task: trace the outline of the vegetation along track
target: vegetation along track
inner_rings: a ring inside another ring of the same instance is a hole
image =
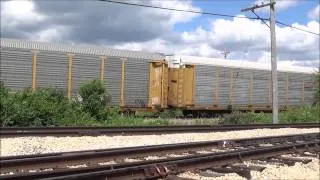
[[[307,151],[315,154],[319,153],[320,133],[311,133],[305,134],[285,136],[274,136],[255,138],[225,140],[172,144],[110,149],[56,153],[37,155],[14,156],[8,157],[1,157],[1,174],[0,179],[39,179],[43,178],[60,179],[128,179],[166,178],[188,170],[202,169],[210,169],[220,172],[236,172],[248,178],[248,173],[243,173],[258,168],[254,167],[235,166],[231,165],[246,160],[259,159],[291,164],[295,162],[310,162],[306,159],[288,158],[282,157],[279,155],[290,153],[296,153],[303,154]],[[257,169],[264,169],[262,167]]]
[[[207,125],[185,126],[141,126],[107,127],[46,127],[30,128],[26,127],[22,128],[1,128],[0,135],[2,137],[27,136],[71,136],[92,135],[90,136],[99,135],[116,135],[149,134],[161,134],[178,133],[201,132],[221,131],[240,130],[258,129],[265,128],[270,128],[274,129],[279,128],[315,128],[320,127],[320,123],[305,123],[301,124],[261,124],[239,125]]]

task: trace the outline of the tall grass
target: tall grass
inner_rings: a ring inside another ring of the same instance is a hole
[[[288,110],[280,112],[279,115],[279,122],[282,123],[320,123],[320,105],[318,104],[314,106],[305,106],[298,108],[289,108]],[[226,115],[221,121],[221,123],[226,124],[255,124],[268,123],[272,123],[272,114],[270,113],[265,113],[243,112],[235,111],[230,114]]]

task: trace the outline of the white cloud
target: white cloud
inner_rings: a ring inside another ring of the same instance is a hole
[[[160,52],[158,53],[173,53],[173,49],[170,50],[172,51],[168,51],[168,46],[170,46],[167,41],[166,41],[162,39],[158,38],[149,41],[143,42],[139,42],[141,43],[136,42],[120,43],[113,46],[114,48],[119,49],[127,49],[139,51]]]
[[[45,20],[46,16],[40,14],[35,11],[35,4],[30,1],[22,0],[20,1],[7,1],[1,2],[1,23],[9,28],[12,28],[22,23],[25,24],[29,24],[37,22],[40,22]]]
[[[167,53],[168,54],[173,53],[189,55],[212,57],[224,57],[221,53],[226,49],[230,50],[231,52],[228,57],[232,59],[240,59],[260,62],[265,63],[270,63],[270,35],[268,27],[256,20],[240,19],[236,18],[232,20],[218,19],[211,22],[211,27],[208,31],[200,27],[196,28],[194,31],[182,32],[180,35],[181,42],[177,43],[162,39],[158,39],[141,43],[131,43],[119,44],[114,47],[119,48],[139,50],[144,50]],[[289,64],[293,65],[312,66],[317,67],[319,59],[319,40],[317,36],[307,33],[295,30],[288,27],[280,27],[276,26],[277,36],[277,45],[279,64],[284,65]],[[310,21],[307,25],[303,25],[295,23],[293,26],[315,32],[319,32],[319,23],[315,21]]]
[[[151,41],[143,43],[135,43],[134,46],[140,48],[132,48],[138,50],[149,50],[157,52],[162,52],[211,57],[224,57],[221,53],[226,49],[231,51],[228,57],[232,59],[240,59],[260,62],[265,63],[270,63],[270,33],[268,27],[259,21],[257,20],[241,19],[235,18],[232,20],[218,19],[211,22],[211,27],[208,31],[200,27],[197,28],[193,31],[188,31],[180,33],[180,38],[181,42],[177,43],[173,43],[169,41],[161,40]],[[287,64],[318,67],[319,55],[319,38],[315,35],[293,29],[289,27],[282,27],[276,26],[277,38],[277,53],[280,65]],[[294,23],[292,26],[314,32],[319,33],[319,22],[311,21],[305,25]],[[131,48],[127,44],[122,47]]]
[[[168,22],[171,24],[175,24],[181,22],[187,22],[194,18],[195,17],[199,16],[199,14],[190,13],[186,13],[177,11],[159,10],[152,9],[148,9],[148,11],[164,16],[169,16],[170,18]],[[200,11],[201,11],[201,9],[192,5],[192,1],[190,0],[181,0],[183,1],[176,0],[166,1],[152,0],[151,3],[151,4],[155,6],[159,6],[165,8],[172,8],[185,10]]]
[[[6,36],[51,41],[55,39],[63,39],[73,41],[77,43],[105,43],[109,45],[126,42],[142,42],[151,40],[170,33],[176,24],[187,22],[200,15],[199,14],[185,13],[165,10],[137,7],[98,1],[80,1],[76,3],[72,3],[65,1],[45,0],[47,1],[1,1],[1,20],[5,27],[1,27],[2,36]],[[195,10],[200,11],[200,9],[192,5],[191,0],[177,0],[163,1],[153,0],[151,1],[143,1],[143,4],[150,5],[157,5],[162,7]],[[136,0],[131,0],[130,2],[142,3],[142,1]],[[59,32],[55,27],[63,27]],[[57,34],[61,37],[56,38]],[[46,32],[45,36],[42,34]],[[58,33],[53,33],[55,31]]]
[[[245,46],[249,47],[264,48],[266,43],[268,43],[269,39],[268,32],[268,27],[263,24],[257,20],[253,20],[245,19],[235,18],[232,20],[219,19],[212,22],[211,32],[210,32],[213,45],[217,47],[223,48],[223,46],[228,46],[231,48],[241,48]],[[256,41],[259,40],[259,43]]]
[[[296,6],[301,0],[276,0],[276,11],[280,11],[288,9],[290,7]],[[263,3],[265,4],[270,3],[270,0],[256,0],[254,3],[254,5],[261,5]],[[265,7],[264,7],[260,9],[257,10],[263,12],[268,12],[270,11],[268,6],[267,6]]]
[[[320,5],[318,4],[315,8],[310,11],[309,10],[308,16],[310,19],[315,20],[319,20],[320,13],[319,15],[320,11]]]
[[[183,32],[181,35],[181,39],[186,42],[189,43],[200,41],[204,41],[207,40],[208,36],[209,36],[208,32],[203,29],[202,27],[197,27],[195,31],[191,32]]]
[[[63,1],[59,2],[47,0],[48,1],[9,1],[1,2],[1,37],[26,38],[34,40],[67,42],[77,44],[99,44],[116,48],[157,52],[168,54],[179,54],[223,58],[222,52],[226,49],[231,51],[228,58],[270,63],[270,34],[267,26],[257,20],[242,19],[236,18],[230,20],[224,19],[216,19],[209,22],[210,26],[207,30],[200,26],[191,31],[177,32],[173,31],[175,24],[191,21],[199,15],[194,14],[144,8],[130,7],[99,2],[94,4],[89,1],[82,1],[74,5]],[[319,55],[319,37],[311,34],[295,30],[291,28],[276,26],[278,55],[279,63],[290,63],[294,65],[311,66],[318,67]],[[201,9],[193,6],[190,0],[181,0],[163,1],[153,0],[148,3],[158,6],[201,11]],[[319,33],[319,22],[311,21],[306,24],[293,23],[293,26],[314,32]],[[279,9],[295,5],[296,1],[283,1],[282,6],[279,0]]]
[[[33,38],[29,38],[33,40],[44,41],[60,41],[62,40],[60,34],[62,34],[62,32],[66,32],[68,30],[64,27],[61,27],[58,26],[54,27],[38,31],[35,36],[30,36]]]

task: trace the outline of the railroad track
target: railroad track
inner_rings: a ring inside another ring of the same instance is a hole
[[[315,154],[319,153],[320,137],[320,133],[305,134],[286,136],[273,136],[267,137],[212,141],[173,144],[110,149],[105,149],[90,151],[67,152],[38,155],[13,156],[0,158],[1,174],[0,179],[39,179],[43,178],[56,179],[142,179],[167,178],[185,171],[198,169],[202,170],[207,169],[211,169],[217,172],[236,172],[248,178],[250,178],[247,172],[251,170],[262,169],[264,167],[246,167],[242,165],[235,166],[234,163],[240,163],[245,160],[262,159],[266,161],[291,164],[295,162],[309,162],[308,159],[285,158],[279,155],[293,153],[303,154],[307,151]]]
[[[28,127],[22,128],[1,128],[0,135],[2,137],[32,136],[78,136],[87,135],[91,136],[104,135],[125,135],[148,134],[163,134],[176,133],[199,132],[227,131],[234,130],[246,130],[253,129],[270,128],[274,129],[279,128],[320,128],[320,123],[305,123],[303,124],[261,124],[239,125],[208,125],[186,126],[147,126],[107,127],[61,127],[29,128]]]

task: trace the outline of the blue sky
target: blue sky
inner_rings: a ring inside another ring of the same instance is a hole
[[[254,4],[255,0],[195,0],[191,2],[193,5],[202,9],[202,11],[207,12],[226,14],[235,15],[243,14],[247,16],[256,17],[252,12],[242,13],[240,12],[242,8],[250,7]],[[310,20],[308,17],[308,12],[320,3],[318,0],[300,0],[297,4],[293,5],[288,8],[277,11],[276,18],[278,20],[285,23],[292,24],[297,22],[304,25]],[[204,29],[208,29],[209,24],[210,20],[213,20],[222,17],[205,15],[202,15],[189,22],[177,24],[174,29],[178,32],[191,30],[201,25]],[[269,18],[269,13],[261,11],[256,13],[261,17]],[[292,0],[285,0],[290,1]]]

